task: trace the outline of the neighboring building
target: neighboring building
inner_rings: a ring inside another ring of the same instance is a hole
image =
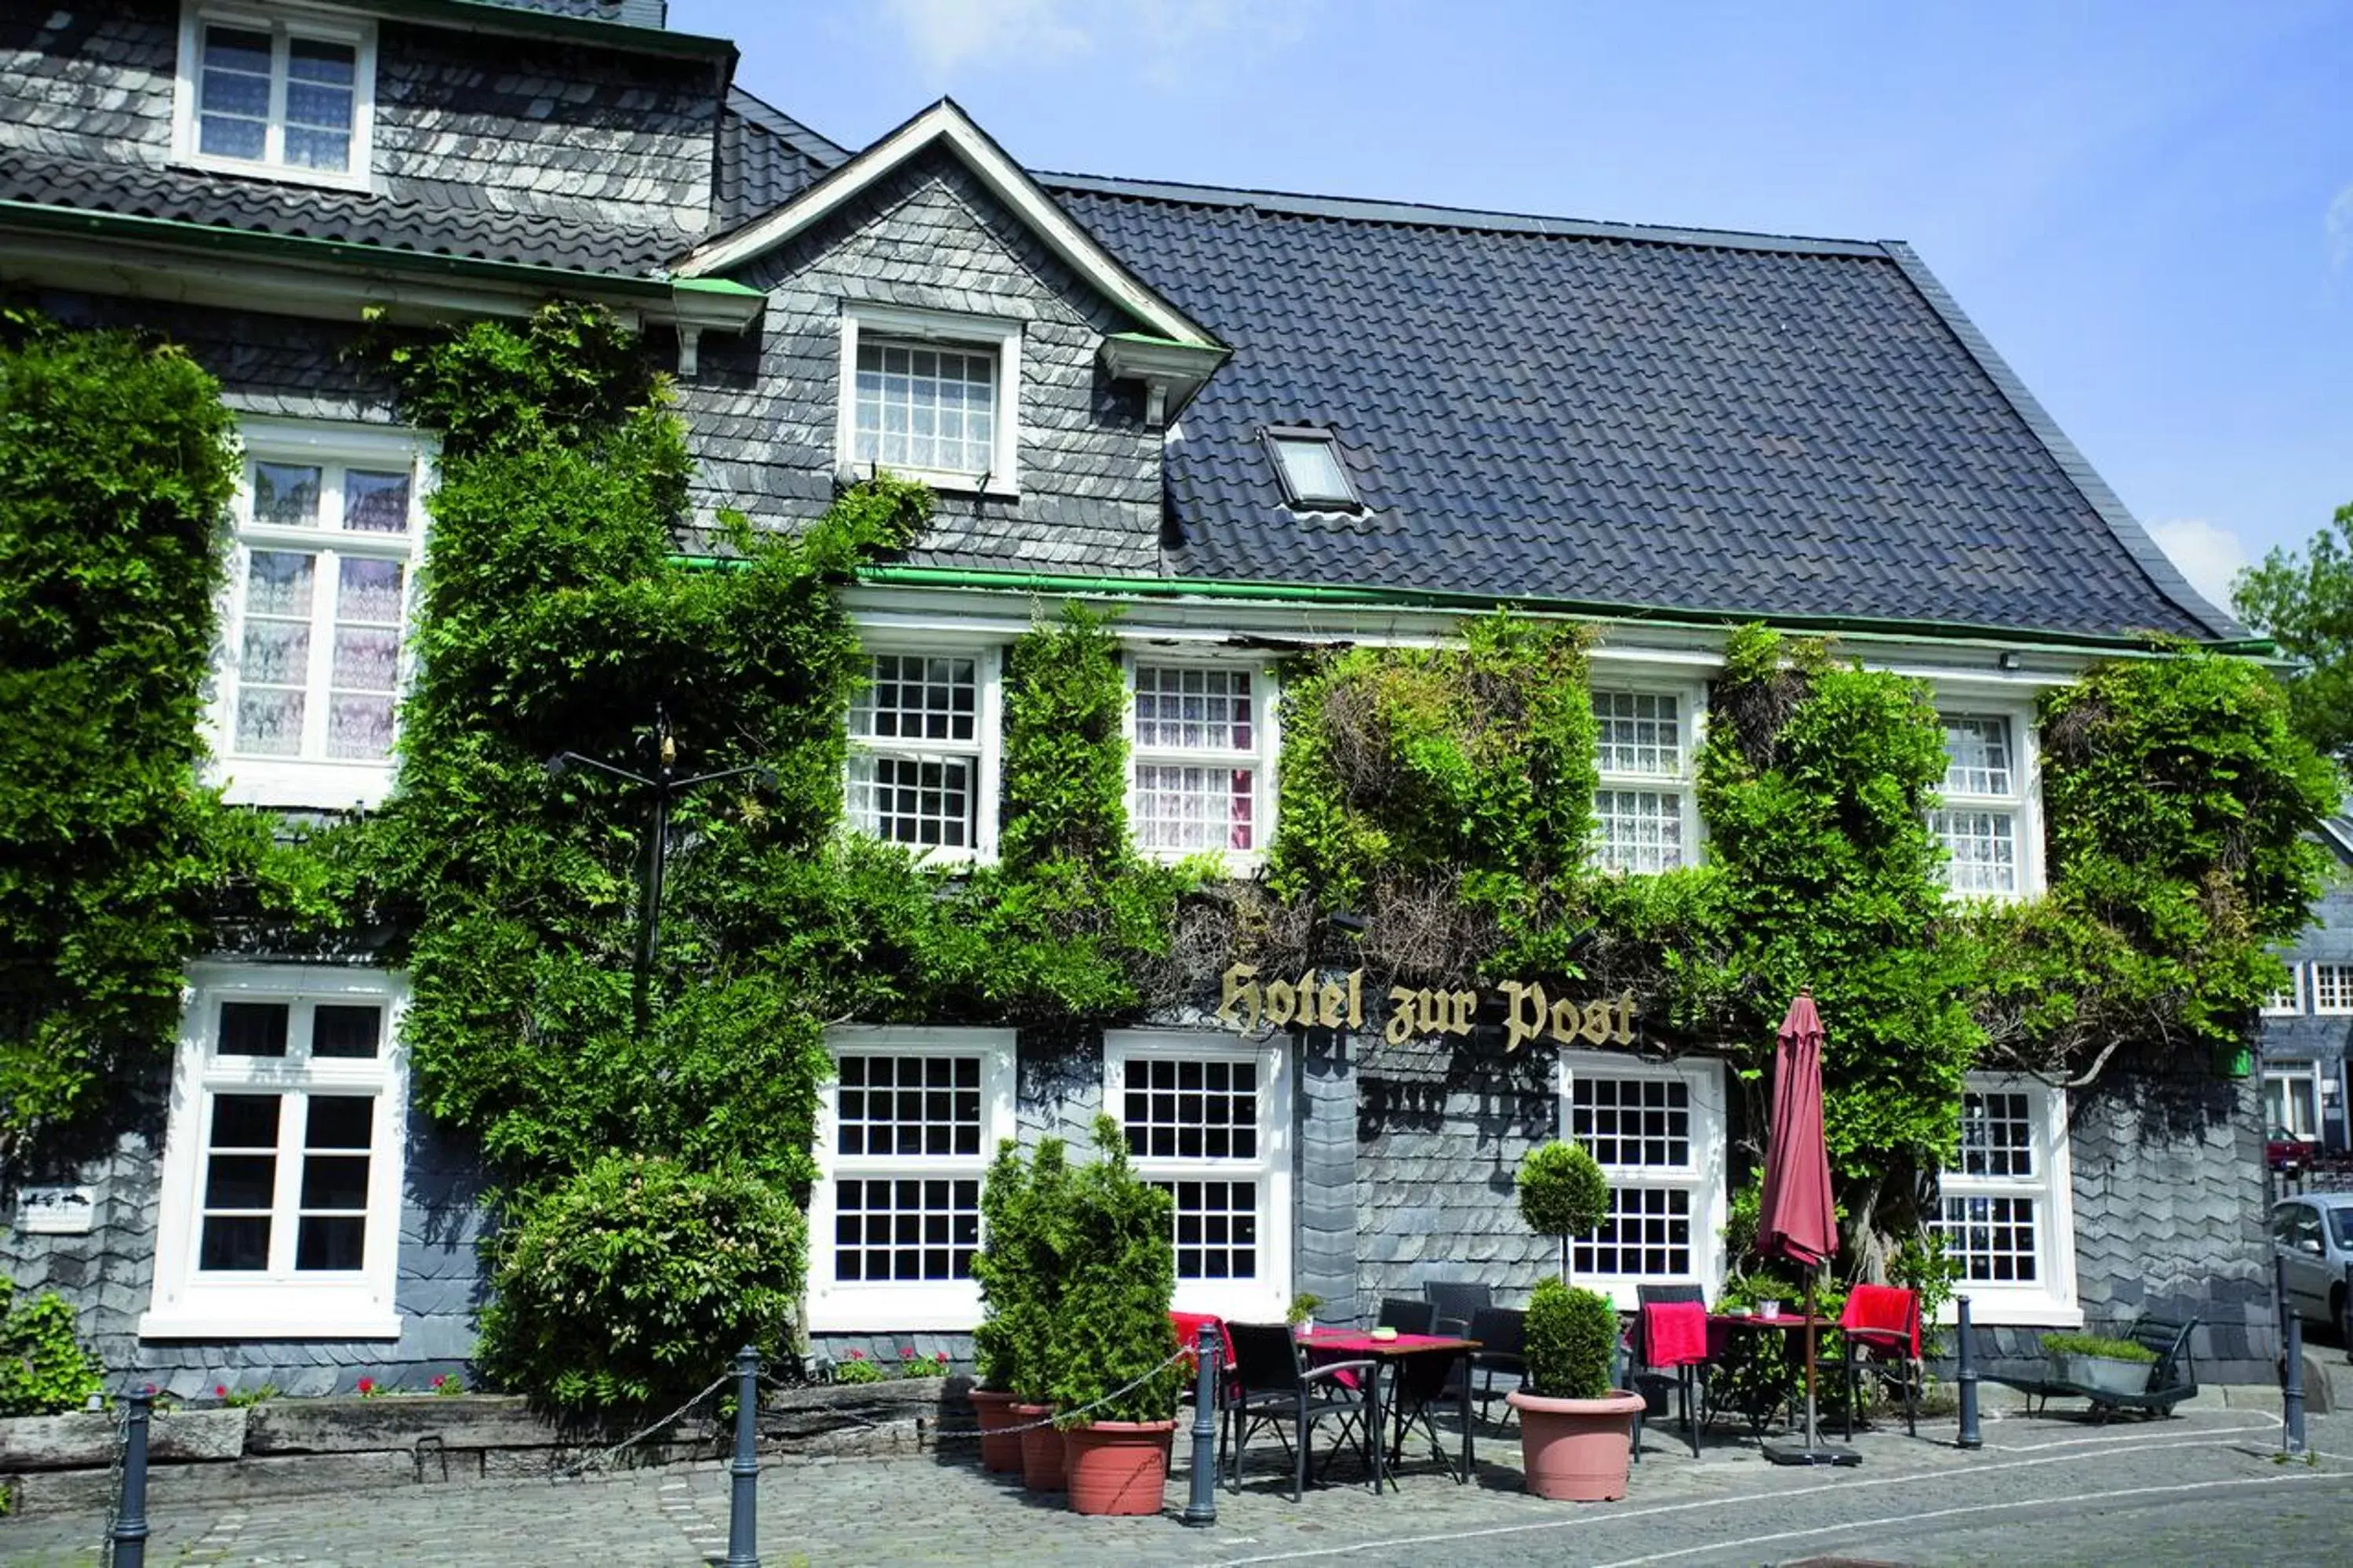
[[[2316,1144],[2325,1153],[2341,1155],[2353,1149],[2348,1125],[2348,1043],[2353,1035],[2353,819],[2337,817],[2324,823],[2318,836],[2335,857],[2337,876],[2314,906],[2315,923],[2283,956],[2290,969],[2289,985],[2264,1008],[2262,1025],[2263,1109],[2267,1137],[2274,1141],[2296,1140]]]
[[[731,87],[732,47],[664,30],[652,5],[57,3],[0,18],[0,280],[73,322],[141,323],[171,334],[222,379],[248,453],[212,739],[232,800],[294,811],[343,810],[384,797],[433,450],[340,351],[371,302],[407,318],[519,314],[555,292],[625,310],[675,359],[704,504],[788,527],[824,510],[840,475],[883,466],[931,481],[944,503],[917,550],[848,591],[874,663],[851,724],[854,825],[953,859],[994,853],[1001,657],[1042,596],[1118,601],[1134,696],[1131,821],[1145,851],[1258,863],[1275,814],[1274,648],[1303,640],[1432,642],[1500,600],[1591,622],[1603,742],[1602,856],[1637,874],[1703,853],[1694,780],[1708,680],[1735,620],[1841,632],[1849,652],[1933,683],[1953,758],[1937,829],[1963,892],[2031,898],[2042,887],[2035,697],[2150,630],[2214,642],[2242,633],[2189,588],[1905,246],[1672,229],[1028,173],[947,102],[853,155]],[[1180,1304],[1261,1318],[1312,1289],[1337,1318],[1428,1279],[1470,1273],[1525,1287],[1549,1266],[1508,1204],[1508,1171],[1530,1143],[1569,1128],[1611,1168],[1616,1215],[1576,1251],[1577,1275],[1630,1299],[1636,1278],[1719,1280],[1736,1111],[1721,1062],[1568,1050],[1533,1091],[1469,1047],[1355,1051],[1320,1031],[1238,1036],[1187,1011],[1068,1041],[955,1021],[840,1030],[820,1130],[809,1307],[819,1340],[958,1334],[978,1312],[966,1268],[985,1151],[1110,1110],[1179,1202]],[[314,1392],[460,1361],[480,1298],[474,1152],[411,1108],[399,1046],[400,977],[259,954],[197,963],[178,1061],[108,1159],[0,1243],[10,1273],[76,1298],[113,1364]],[[1983,1321],[2021,1355],[2043,1327],[2198,1312],[2207,1376],[2267,1377],[2272,1343],[2255,1083],[2118,1066],[2083,1096],[2022,1079],[1974,1083],[1944,1210]],[[940,1088],[941,1138],[886,1139],[915,1084]]]

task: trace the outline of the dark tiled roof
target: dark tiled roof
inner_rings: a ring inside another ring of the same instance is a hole
[[[1656,229],[1050,175],[1039,177],[1117,255],[1236,349],[1184,416],[1167,451],[1173,575],[1381,586],[1757,614],[1822,615],[2100,634],[2232,635],[2239,629],[2189,591],[1906,249],[1894,246]],[[1289,513],[1258,435],[1263,425],[1307,423],[1333,428],[1368,509],[1363,516]]]
[[[450,182],[433,182],[430,199],[408,199],[129,164],[27,157],[0,159],[0,199],[289,236],[340,240],[397,250],[524,263],[592,272],[639,275],[677,257],[697,237],[675,227],[618,227],[606,212],[553,196],[536,196],[537,213],[491,207],[487,195]]]
[[[849,157],[849,152],[740,88],[731,89],[721,123],[712,232],[724,232],[783,204]]]

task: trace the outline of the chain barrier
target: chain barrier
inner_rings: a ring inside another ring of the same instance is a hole
[[[1195,1350],[1188,1346],[1175,1352],[1153,1368],[1121,1387],[1074,1409],[1055,1412],[1043,1418],[1009,1426],[989,1428],[991,1436],[1009,1436],[1056,1425],[1113,1403],[1149,1382],[1169,1367],[1192,1359]],[[951,1427],[944,1425],[936,1429],[940,1437],[967,1437],[978,1436],[981,1430],[976,1425],[969,1427]]]
[[[114,1430],[107,1485],[107,1509],[99,1556],[99,1568],[114,1568],[116,1528],[120,1522],[131,1411],[129,1396],[126,1393],[116,1401]]]
[[[617,1443],[588,1452],[571,1464],[550,1471],[550,1481],[578,1479],[593,1469],[601,1469],[623,1453],[655,1434],[671,1426],[704,1400],[734,1379],[734,1373],[731,1371],[723,1373],[669,1414],[645,1426]]]

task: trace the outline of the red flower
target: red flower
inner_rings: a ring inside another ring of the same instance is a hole
[[[443,1387],[448,1380],[446,1374],[435,1374],[431,1380],[431,1386],[437,1389]]]
[[[215,1392],[216,1397],[227,1397],[229,1392],[225,1383],[216,1383]]]
[[[364,1376],[358,1380],[357,1390],[360,1393],[365,1394],[373,1393],[375,1387],[375,1382],[372,1378]]]
[[[946,1351],[943,1351],[935,1353],[934,1360],[939,1364],[945,1365],[951,1359]]]
[[[915,1358],[917,1353],[913,1346],[902,1347],[902,1360],[912,1360]]]
[[[855,1361],[862,1361],[866,1359],[865,1353],[860,1350],[852,1349],[848,1351],[849,1359]]]

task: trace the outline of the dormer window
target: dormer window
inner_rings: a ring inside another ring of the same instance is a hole
[[[1264,434],[1289,506],[1300,510],[1362,510],[1362,504],[1342,463],[1335,438],[1329,431],[1308,428],[1269,428]]]
[[[857,481],[880,471],[923,482],[934,489],[1002,495],[1018,494],[1018,399],[1022,333],[1018,323],[902,308],[848,304],[843,310],[837,463],[843,478]]]
[[[367,184],[375,47],[372,27],[308,16],[293,18],[241,7],[191,5],[184,14],[176,104],[177,156],[199,167],[230,173],[262,174],[312,183],[362,186]]]

